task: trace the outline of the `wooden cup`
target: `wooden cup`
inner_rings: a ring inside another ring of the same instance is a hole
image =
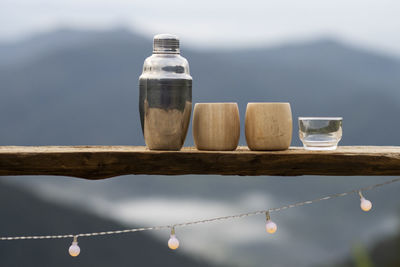
[[[193,134],[195,146],[199,150],[212,150],[216,151],[221,150],[235,150],[238,144],[240,135],[240,123],[239,112],[237,103],[197,103],[194,108],[193,119]]]
[[[246,111],[245,124],[245,133],[248,146],[251,150],[285,150],[289,148],[292,137],[292,117],[290,105],[289,103],[248,103]]]

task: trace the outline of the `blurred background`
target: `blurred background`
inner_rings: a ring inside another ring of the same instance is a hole
[[[400,83],[400,2],[393,0],[370,1],[360,0],[321,1],[317,0],[220,1],[102,0],[1,0],[0,8],[0,145],[144,145],[138,113],[138,81],[144,59],[152,54],[152,35],[167,32],[180,36],[182,55],[189,60],[193,82],[193,102],[238,101],[242,123],[247,102],[266,101],[291,102],[294,121],[293,145],[300,146],[296,120],[298,116],[344,116],[344,134],[340,145],[399,145]],[[359,209],[359,198],[355,195],[272,214],[278,226],[278,232],[272,236],[265,233],[265,218],[260,216],[176,229],[181,245],[178,251],[169,251],[166,244],[169,235],[167,231],[137,233],[79,240],[82,252],[78,258],[71,258],[67,251],[72,240],[51,240],[0,242],[0,266],[216,266],[400,266],[400,237],[399,233],[400,185],[394,184],[366,193],[374,206],[372,212],[364,213]],[[89,181],[64,177],[0,177],[0,235],[57,234],[97,231],[175,223],[274,207],[353,189],[386,180],[392,177],[241,177],[188,175],[177,177],[140,175],[119,177],[100,181]],[[189,131],[185,146],[193,145],[192,137]],[[241,145],[246,145],[242,128]]]

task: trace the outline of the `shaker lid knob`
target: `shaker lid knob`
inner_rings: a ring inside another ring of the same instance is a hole
[[[159,34],[154,36],[153,43],[153,53],[164,54],[179,54],[180,50],[179,49],[179,39],[176,35],[168,34]]]

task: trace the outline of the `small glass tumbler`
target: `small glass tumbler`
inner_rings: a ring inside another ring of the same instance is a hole
[[[299,117],[299,135],[305,149],[308,150],[318,150],[320,151],[335,150],[342,136],[342,117]]]

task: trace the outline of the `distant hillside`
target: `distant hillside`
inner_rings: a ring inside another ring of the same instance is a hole
[[[334,265],[322,265],[325,267],[378,267],[382,266],[387,267],[396,267],[400,266],[400,235],[398,232],[397,235],[391,237],[380,241],[376,243],[369,249],[362,247],[357,246],[353,248],[353,254],[352,259],[349,259],[343,263],[338,263]]]
[[[75,258],[70,257],[67,250],[72,240],[67,239],[53,240],[42,240],[0,241],[0,266],[14,267],[31,266],[51,267],[88,266],[105,267],[118,266],[212,266],[206,262],[196,261],[184,255],[180,252],[168,250],[167,243],[169,233],[166,233],[166,242],[160,242],[147,233],[138,233],[90,238],[82,238],[78,239],[82,254]],[[74,233],[121,229],[127,228],[112,221],[95,216],[78,210],[74,210],[45,202],[16,187],[0,182],[0,208],[1,212],[0,229],[0,236],[28,235],[32,234],[39,235]]]
[[[400,266],[400,234],[398,234],[391,238],[385,239],[387,240],[382,240],[373,246],[369,253],[371,259],[375,266],[396,267]]]
[[[137,80],[141,72],[144,59],[151,54],[152,41],[123,30],[103,32],[84,32],[63,30],[42,35],[17,43],[0,46],[0,58],[6,54],[8,62],[0,65],[0,145],[14,145],[144,144],[139,121]],[[341,145],[399,145],[400,126],[397,122],[400,111],[400,60],[345,45],[336,40],[323,39],[303,43],[294,43],[275,47],[233,51],[194,51],[181,40],[183,55],[188,58],[194,80],[193,102],[220,101],[234,101],[239,103],[242,126],[247,102],[260,101],[291,101],[294,121],[293,145],[299,145],[296,116],[344,116],[344,135]],[[259,208],[260,204],[277,206],[326,194],[344,191],[364,185],[380,182],[382,178],[350,177],[303,177],[299,178],[191,176],[182,177],[128,176],[90,184],[80,181],[75,183],[70,179],[54,178],[20,179],[22,186],[37,188],[52,185],[52,198],[60,191],[79,198],[87,210],[93,208],[83,200],[104,199],[110,202],[116,200],[147,201],[151,198],[160,198],[160,202],[170,198],[181,203],[195,198],[199,203],[216,200],[234,209],[239,205],[240,212]],[[374,235],[391,234],[392,228],[385,223],[392,220],[393,213],[399,202],[396,193],[399,189],[393,185],[383,191],[367,194],[373,199],[376,210],[370,214],[362,214],[355,199],[350,197],[304,209],[280,214],[278,218],[282,235],[277,235],[275,242],[235,242],[219,233],[210,224],[210,235],[217,236],[231,262],[242,262],[244,266],[259,266],[266,262],[276,266],[308,266],[322,262],[338,262],[338,257],[347,255],[354,239],[372,243]],[[202,245],[208,236],[194,236],[202,253],[215,256],[211,246]],[[16,212],[25,207],[25,201],[13,203]],[[64,254],[70,241],[56,247]],[[19,250],[22,243],[15,243],[11,254]],[[255,197],[256,207],[245,203]],[[186,146],[193,142],[189,131]],[[246,229],[255,235],[259,234],[258,229]],[[243,130],[240,143],[245,146]],[[14,202],[5,199],[2,204]],[[96,230],[89,226],[83,230]],[[130,248],[130,235],[126,247]],[[56,244],[48,241],[39,244]],[[38,218],[38,214],[32,214],[32,218]],[[90,246],[85,246],[82,239],[83,250]]]
[[[21,42],[21,41],[6,43],[0,43],[0,67],[3,66],[8,67],[11,65],[23,64],[51,53],[65,49],[69,49],[73,47],[78,47],[104,41],[110,39],[118,39],[121,41],[125,39],[125,41],[132,40],[132,34],[123,28],[110,31],[78,31],[65,28],[52,32],[46,32],[32,36]],[[147,40],[139,36],[135,36],[137,46],[141,43],[145,45]]]
[[[5,126],[0,130],[0,144],[143,144],[138,117],[138,95],[137,80],[141,72],[144,59],[151,54],[152,42],[123,30],[104,32],[78,32],[63,30],[30,39],[13,45],[3,45],[3,54],[15,62],[0,66],[0,123]],[[400,99],[400,61],[343,45],[333,40],[325,39],[308,43],[300,43],[264,49],[252,50],[205,52],[190,50],[182,39],[182,53],[189,60],[194,81],[193,102],[218,101],[238,101],[242,122],[247,102],[262,101],[291,101],[295,124],[293,143],[298,145],[296,116],[344,116],[344,136],[342,144],[397,145],[400,126],[395,122],[400,111],[398,103]],[[245,143],[242,130],[241,144]],[[190,132],[187,143],[191,143]]]

